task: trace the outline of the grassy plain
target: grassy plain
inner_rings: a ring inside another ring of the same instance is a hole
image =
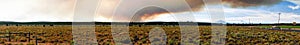
[[[254,27],[240,26],[227,26],[226,41],[226,45],[234,44],[238,45],[251,44],[249,45],[256,44],[273,44],[292,45],[299,45],[300,43],[300,33],[298,32],[279,31],[277,30],[266,30]],[[32,32],[31,36],[39,35],[38,38],[42,39],[38,41],[41,45],[70,45],[75,42],[73,41],[72,40],[72,26],[68,25],[63,25],[61,26],[45,26],[47,27],[39,26],[0,26],[0,32]],[[155,26],[130,26],[129,29],[130,39],[134,45],[150,45],[149,34],[150,30],[155,27],[161,27],[165,32],[167,36],[167,42],[166,40],[167,45],[180,45],[181,35],[179,26],[161,26],[157,25]],[[99,45],[115,45],[111,32],[111,26],[107,25],[103,25],[105,26],[96,26],[95,30],[97,38],[97,41]],[[35,44],[35,39],[34,37],[30,37],[30,43],[28,40],[25,35],[19,35],[13,34],[11,41],[9,41],[5,38],[0,38],[0,45],[3,44]],[[195,33],[199,33],[199,40],[195,40],[201,44],[204,45],[209,45],[211,41],[212,36],[211,31],[211,26],[196,26],[199,27],[199,32],[193,32]],[[0,36],[7,36],[7,34],[0,34]],[[37,34],[39,33],[46,33],[44,34]]]
[[[285,28],[300,28],[300,26],[280,26],[278,27]],[[272,26],[260,26],[258,27],[265,28],[272,28]]]

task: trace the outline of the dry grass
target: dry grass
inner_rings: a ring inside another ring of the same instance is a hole
[[[266,30],[261,29],[257,28],[253,28],[237,26],[228,26],[227,29],[226,44],[235,44],[239,45],[246,44],[300,44],[300,37],[299,32],[286,32],[282,31]],[[37,36],[42,39],[38,42],[41,43],[43,45],[42,43],[50,45],[53,45],[61,43],[69,45],[69,44],[73,42],[72,39],[72,27],[70,26],[52,26],[54,27],[49,26],[45,27],[41,26],[0,26],[0,32],[8,32],[6,31],[15,32],[35,32],[35,33],[30,35],[39,35],[37,34],[36,33],[46,33],[43,35]],[[134,26],[130,26],[129,28],[130,40],[136,45],[148,45],[151,43],[148,36],[151,29],[158,26],[140,26],[142,27]],[[107,45],[111,44],[113,45],[115,44],[111,33],[111,27],[109,26],[96,26],[96,34],[98,42],[99,45]],[[179,26],[159,26],[157,27],[161,27],[165,32],[167,36],[167,45],[176,45],[180,44],[181,37],[180,33],[180,29]],[[211,36],[211,27],[209,26],[198,26],[200,32],[193,32],[196,33],[200,33],[199,39],[198,42],[204,45],[209,45],[212,37]],[[27,40],[24,35],[12,35],[16,37],[13,37],[11,42],[24,42],[21,40]],[[6,40],[2,38],[1,38],[0,42],[5,42],[0,44],[7,44],[10,42]],[[31,37],[31,42],[25,41],[26,42],[31,43],[35,44],[34,43],[35,38]],[[0,34],[1,35],[6,35],[4,34]]]

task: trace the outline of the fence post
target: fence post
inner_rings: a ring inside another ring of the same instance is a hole
[[[37,45],[38,45],[38,42],[37,35],[35,36],[36,44]]]
[[[30,42],[30,39],[31,35],[30,37],[31,33],[29,31],[28,34],[29,37],[27,37],[29,42]]]
[[[11,34],[9,30],[8,34],[8,38],[10,42],[11,41],[10,36],[11,38]]]

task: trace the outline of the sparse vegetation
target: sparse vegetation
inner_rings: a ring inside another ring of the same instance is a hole
[[[300,28],[300,26],[278,26],[281,28]],[[262,28],[272,28],[272,26],[259,26]]]
[[[282,45],[289,44],[293,45],[296,44],[300,44],[300,37],[299,32],[292,32],[273,30],[266,30],[258,28],[252,28],[240,26],[227,26],[227,33],[226,44],[228,45],[235,44],[233,45],[253,44],[284,44]],[[39,26],[0,26],[0,32],[7,32],[8,29],[11,32],[36,32],[29,35],[35,36],[33,35],[39,35],[36,33],[46,33],[43,35],[38,36],[41,40],[38,41],[39,43],[44,44],[55,44],[55,43],[59,44],[68,45],[73,45],[71,44],[75,42],[72,39],[72,26],[51,26],[47,27]],[[151,43],[148,36],[151,29],[157,26],[130,26],[129,29],[130,38],[133,44],[136,45],[150,45]],[[108,25],[104,26],[96,26],[96,32],[97,40],[99,45],[115,45],[111,32],[111,27]],[[167,42],[166,40],[167,45],[179,45],[181,39],[180,30],[179,26],[158,26],[162,28],[165,32],[167,36]],[[198,26],[200,32],[193,32],[196,33],[200,33],[199,40],[200,41],[194,40],[195,41],[200,42],[200,44],[207,45],[209,45],[211,41],[212,36],[211,35],[211,27],[209,26]],[[15,41],[8,41],[4,38],[0,38],[0,43],[3,44],[15,44],[19,42],[24,42],[19,44],[33,45],[36,38],[32,37],[30,38],[30,42],[27,40],[25,35],[12,35],[15,37],[11,39]],[[0,34],[1,37],[5,34]]]

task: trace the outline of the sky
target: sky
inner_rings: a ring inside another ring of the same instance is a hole
[[[276,23],[278,22],[279,14],[277,13],[281,13],[280,16],[280,23],[285,23],[300,22],[300,12],[299,8],[300,4],[299,3],[300,0],[296,1],[294,1],[286,0],[274,5],[264,6],[249,7],[243,8],[234,8],[224,5],[223,10],[224,8],[225,22],[230,23]],[[205,11],[194,12],[197,14],[194,14],[197,21],[195,22],[211,22],[210,16],[207,12],[207,10]],[[172,20],[172,18],[166,18],[168,17],[172,17],[169,15],[167,16],[159,16],[163,18],[159,18],[152,20],[148,20],[151,21],[158,21],[162,19],[171,21],[175,21],[174,19]],[[213,4],[212,6],[214,6]]]
[[[75,2],[77,1],[71,0],[0,0],[0,21],[5,21],[26,22],[36,22],[40,21],[57,22],[62,22],[69,21],[67,22],[73,21],[74,10]],[[232,5],[223,4],[224,15],[225,17],[224,21],[228,23],[277,23],[278,19],[278,13],[281,13],[280,23],[285,23],[300,22],[300,0],[284,0],[277,3],[275,3],[271,5],[267,4],[268,5],[256,5],[252,6],[252,5],[246,7],[243,5],[244,6],[239,6],[231,4]],[[187,13],[189,11],[182,11],[179,13],[165,14],[167,13],[152,14],[156,16],[145,20],[141,20],[141,22],[147,22],[160,21],[164,22],[179,21],[175,19],[174,19],[173,15],[193,15],[195,19],[193,22],[212,22],[211,19],[211,15],[208,14],[208,11],[204,6],[200,5],[195,5],[200,7],[192,7],[192,9],[197,9],[199,10],[193,12],[193,14]],[[103,0],[98,11],[99,13],[95,15],[94,21],[101,22],[109,22],[113,21],[111,17],[112,14],[110,14],[113,8],[117,6],[117,2],[120,0]],[[191,0],[190,4],[201,4],[198,2],[192,2]],[[169,5],[169,7],[177,7],[181,7],[177,5]],[[216,5],[207,5],[210,6],[218,6]],[[133,6],[129,6],[127,7],[131,7]],[[231,1],[227,2],[230,3]],[[192,6],[194,5],[189,5]],[[184,10],[186,9],[181,9]],[[143,16],[145,15],[140,15]]]

